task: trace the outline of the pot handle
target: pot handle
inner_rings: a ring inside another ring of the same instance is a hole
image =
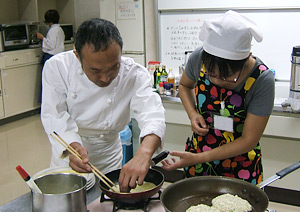
[[[299,161],[294,164],[290,166],[285,168],[278,172],[274,175],[265,180],[258,184],[256,185],[260,188],[262,188],[275,181],[282,178],[288,174],[298,169],[299,167],[300,169],[300,161]]]
[[[169,154],[169,151],[167,150],[163,150],[165,151],[160,152],[158,155],[153,158],[152,157],[151,163],[151,167],[155,166],[155,164],[159,163],[161,161],[166,158]]]

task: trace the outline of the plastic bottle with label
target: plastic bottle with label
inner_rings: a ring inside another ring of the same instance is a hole
[[[164,83],[163,82],[159,82],[159,94],[162,95],[164,94]]]
[[[158,72],[156,78],[156,89],[159,90],[159,84],[161,81],[161,73]]]
[[[156,65],[155,68],[155,70],[153,74],[154,81],[153,84],[153,88],[156,88],[157,82],[157,74],[159,71],[159,65]]]
[[[168,82],[169,84],[172,83],[174,87],[173,88],[172,87],[172,91],[173,93],[175,89],[174,88],[176,86],[174,86],[175,84],[175,73],[174,75],[173,70],[170,66],[169,71],[168,78]]]
[[[166,66],[164,64],[162,67],[161,80],[161,82],[167,82],[168,78],[168,74],[166,70]]]
[[[122,166],[127,162],[133,157],[133,153],[132,138],[132,132],[129,126],[127,124],[123,131],[120,132],[121,144],[122,142],[123,155]]]
[[[171,96],[171,84],[167,83],[165,86],[166,92],[166,96]]]

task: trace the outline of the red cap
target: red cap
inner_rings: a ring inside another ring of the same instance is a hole
[[[24,180],[29,177],[29,175],[19,164],[16,168],[16,169]]]

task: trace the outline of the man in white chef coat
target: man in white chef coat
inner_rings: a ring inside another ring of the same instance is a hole
[[[119,32],[115,25],[108,21],[96,18],[81,23],[75,37],[75,50],[64,52],[54,56],[46,62],[43,71],[43,101],[41,109],[41,119],[46,132],[49,135],[55,130],[65,141],[79,152],[82,157],[83,162],[73,156],[65,157],[66,151],[61,144],[49,136],[52,146],[51,167],[69,165],[75,170],[81,172],[88,172],[92,170],[86,162],[90,162],[104,173],[121,168],[122,156],[122,147],[119,134],[130,121],[130,110],[132,111],[141,131],[140,136],[141,144],[135,156],[126,164],[122,167],[119,182],[122,191],[126,191],[136,186],[136,181],[141,185],[150,166],[150,160],[155,151],[161,149],[165,133],[165,112],[160,97],[151,90],[151,79],[146,68],[136,63],[130,58],[121,57],[123,43]]]

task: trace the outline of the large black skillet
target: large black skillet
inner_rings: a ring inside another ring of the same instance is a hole
[[[168,186],[167,188],[163,190],[161,197],[161,201],[166,211],[179,212],[184,212],[190,207],[194,205],[202,204],[211,205],[211,200],[217,196],[222,194],[229,193],[233,195],[237,195],[246,200],[250,203],[253,209],[252,212],[262,212],[266,211],[269,201],[268,197],[264,191],[260,189],[278,179],[283,177],[289,173],[299,168],[300,168],[300,161],[278,172],[273,176],[267,179],[256,186],[248,182],[243,181],[239,179],[217,176],[203,176],[186,179],[181,180]]]
[[[156,186],[152,189],[141,192],[133,193],[119,193],[111,191],[106,184],[101,181],[100,180],[99,185],[102,191],[103,192],[109,197],[114,200],[116,200],[120,202],[129,203],[135,203],[140,201],[145,200],[157,193],[161,188],[164,182],[164,177],[162,173],[158,171],[153,169],[149,169],[144,181],[152,183],[154,183]],[[120,169],[112,171],[106,174],[105,175],[112,181],[113,181],[117,186],[120,173]],[[162,152],[152,159],[152,165],[154,165],[165,158],[166,158],[169,153],[168,151],[164,151]]]

